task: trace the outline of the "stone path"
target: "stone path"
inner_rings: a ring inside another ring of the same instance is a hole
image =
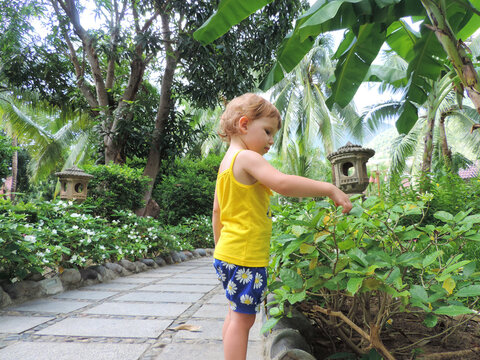
[[[215,276],[211,256],[155,269],[103,283],[61,293],[48,298],[35,300],[0,310],[0,360],[112,360],[181,360],[188,359],[211,360],[224,359],[221,338],[221,329],[227,308],[223,290]],[[247,360],[264,360],[262,338],[260,334],[261,316],[257,316],[257,321],[251,331]],[[172,330],[183,323],[201,328],[197,331]]]

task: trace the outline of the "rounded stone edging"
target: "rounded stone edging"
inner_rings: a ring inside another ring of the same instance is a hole
[[[17,305],[32,299],[40,298],[61,293],[65,291],[100,283],[107,282],[116,278],[121,277],[172,264],[179,263],[193,259],[203,257],[208,255],[213,257],[213,249],[196,249],[192,251],[173,251],[166,255],[156,257],[152,259],[144,259],[132,262],[123,258],[117,262],[108,262],[102,265],[98,264],[81,269],[64,269],[62,273],[49,278],[44,278],[36,280],[24,280],[14,283],[0,283],[0,309],[13,305]]]
[[[280,319],[278,323],[274,326],[270,332],[264,334],[265,340],[265,358],[269,360],[315,360],[311,348],[304,336],[310,334],[314,331],[312,326],[307,318],[299,311],[293,309],[291,318],[285,317]],[[269,308],[265,307],[263,314],[262,323],[266,323]]]

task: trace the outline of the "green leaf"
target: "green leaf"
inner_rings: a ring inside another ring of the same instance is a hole
[[[423,259],[423,263],[422,264],[424,268],[425,268],[432,264],[438,257],[443,255],[444,252],[442,250],[438,250],[433,253],[428,255]]]
[[[480,285],[471,285],[464,287],[457,291],[455,294],[456,297],[469,297],[480,296]]]
[[[351,293],[353,295],[359,290],[362,285],[364,278],[351,278],[348,280],[347,287],[347,291]]]
[[[280,318],[271,317],[264,323],[261,329],[261,334],[271,331],[276,324],[277,324],[280,319]]]
[[[296,272],[290,269],[286,269],[284,268],[280,270],[280,277],[283,283],[288,286],[292,289],[299,289],[303,287],[303,280],[300,275]]]
[[[417,299],[421,300],[422,303],[427,303],[428,301],[428,295],[425,289],[421,286],[417,285],[413,285],[410,290],[411,297]]]
[[[338,248],[343,251],[348,250],[354,247],[355,246],[355,242],[351,239],[350,238],[338,243]]]
[[[333,103],[338,103],[342,108],[350,103],[358,88],[363,81],[368,71],[371,64],[376,57],[385,40],[386,31],[382,31],[382,25],[378,23],[365,24],[360,26],[355,41],[353,41],[346,53],[342,54],[335,70],[335,82],[331,85],[332,93],[326,102],[330,109]]]
[[[474,311],[466,307],[458,305],[451,305],[447,306],[444,306],[432,311],[436,314],[440,315],[455,316],[474,313]]]
[[[476,215],[472,215],[465,217],[461,222],[460,220],[460,224],[464,224],[471,223],[473,224],[480,223],[480,214],[474,214]]]
[[[274,0],[244,0],[240,1],[234,0],[222,0],[219,5],[218,9],[200,28],[195,31],[193,35],[195,39],[205,45],[210,43],[224,34],[233,26],[239,23],[253,13],[273,1]]]
[[[447,212],[443,211],[439,211],[435,213],[434,212],[434,217],[437,219],[442,221],[446,223],[452,221],[453,221],[453,215]]]
[[[286,297],[290,304],[292,304],[292,305],[298,302],[305,300],[306,296],[306,292],[304,289],[304,291],[297,293],[292,294],[288,294],[287,297]]]
[[[299,249],[301,254],[311,254],[316,249],[315,246],[314,246],[310,244],[304,243],[300,245],[300,249]]]
[[[430,313],[428,314],[427,314],[423,322],[427,327],[432,328],[436,325],[438,321],[438,317],[431,313]]]

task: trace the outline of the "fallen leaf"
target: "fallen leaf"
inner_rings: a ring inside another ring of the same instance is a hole
[[[195,332],[200,331],[201,327],[199,326],[191,325],[187,324],[183,324],[176,327],[171,329],[171,330],[176,331],[185,330]]]

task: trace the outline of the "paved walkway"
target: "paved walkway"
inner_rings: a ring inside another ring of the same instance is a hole
[[[223,290],[214,273],[211,256],[160,268],[99,284],[61,293],[51,297],[32,301],[0,310],[0,359],[5,360],[145,360],[155,359],[162,360],[223,360],[223,351],[221,339],[221,329],[227,308]],[[252,329],[247,360],[264,360],[262,337],[260,333],[260,315]],[[196,331],[173,329],[183,324],[192,325]]]

